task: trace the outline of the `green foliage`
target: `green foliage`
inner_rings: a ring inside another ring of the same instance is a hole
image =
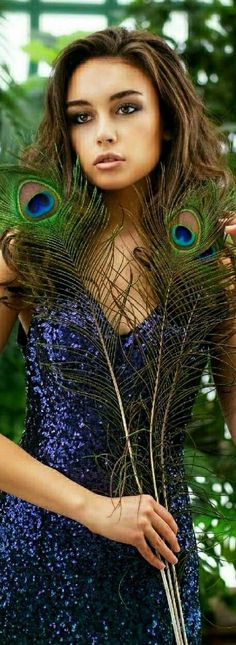
[[[38,75],[32,75],[25,81],[19,84],[14,81],[11,76],[7,65],[2,65],[0,69],[0,84],[3,88],[0,94],[0,162],[14,162],[14,157],[18,155],[34,138],[35,132],[41,119],[43,111],[43,101],[47,79]],[[87,35],[87,32],[77,32],[72,34],[56,38],[48,34],[40,33],[38,37],[23,47],[23,50],[28,53],[31,61],[36,63],[45,62],[50,66],[61,49],[76,38]]]
[[[185,459],[192,496],[192,508],[200,561],[200,578],[201,600],[203,615],[206,619],[206,626],[208,620],[215,624],[216,618],[212,609],[216,597],[227,605],[230,597],[230,608],[236,612],[236,595],[231,593],[221,576],[221,568],[224,563],[232,563],[235,567],[236,519],[235,513],[236,503],[236,473],[235,469],[236,457],[236,448],[233,444],[226,429],[217,396],[209,401],[209,393],[215,393],[212,384],[212,378],[209,371],[209,384],[203,384],[193,408],[193,419],[185,453]],[[208,512],[210,500],[212,511]],[[188,464],[192,465],[188,469]]]
[[[0,432],[14,441],[18,443],[22,435],[25,412],[25,382],[23,360],[19,349],[16,344],[16,326],[9,339],[8,343],[1,355],[1,364],[0,371],[1,375],[0,382],[0,394],[1,416]]]
[[[4,82],[5,88],[0,95],[0,135],[1,139],[0,154],[0,162],[10,162],[14,163],[15,159],[27,144],[31,142],[42,114],[43,99],[45,86],[45,79],[35,76],[28,79],[23,83],[19,84],[15,83],[11,77],[8,69],[6,67],[2,69],[2,76],[4,72]]]
[[[181,13],[185,12],[188,18],[188,37],[186,42],[180,44],[172,38],[166,38],[170,43],[182,56],[189,70],[191,77],[207,108],[210,117],[223,127],[226,133],[235,132],[236,124],[236,58],[235,54],[236,40],[236,6],[235,2],[228,4],[222,3],[218,0],[206,2],[198,0],[167,0],[163,2],[157,2],[153,0],[134,0],[127,9],[127,15],[131,15],[135,19],[136,27],[148,29],[160,35],[165,37],[165,24],[171,16],[172,12]],[[231,154],[228,161],[235,170],[235,155]],[[233,147],[232,139],[229,143],[230,151]]]
[[[89,32],[76,31],[68,35],[64,35],[59,37],[54,37],[50,34],[44,33],[39,34],[38,38],[32,40],[26,45],[22,48],[29,56],[31,61],[37,63],[42,61],[46,63],[51,66],[54,60],[61,50],[75,40],[86,36]]]

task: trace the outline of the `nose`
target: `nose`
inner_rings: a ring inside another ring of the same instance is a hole
[[[97,143],[102,143],[106,141],[110,142],[111,143],[113,141],[115,141],[114,137],[111,137],[105,136],[103,137],[99,137],[97,141],[99,142]]]
[[[102,124],[98,129],[96,137],[97,143],[102,143],[107,141],[111,143],[117,141],[117,135],[116,131],[111,127],[113,126],[106,124],[108,125]]]

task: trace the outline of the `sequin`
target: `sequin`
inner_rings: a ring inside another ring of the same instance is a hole
[[[26,645],[34,643],[38,645],[74,645],[78,643],[85,645],[120,645],[124,643],[135,645],[174,645],[174,636],[160,573],[146,562],[134,547],[113,541],[92,533],[78,522],[35,506],[9,494],[2,493],[0,503],[0,645]],[[94,404],[74,379],[72,370],[83,370],[88,376],[98,370],[99,350],[91,340],[92,320],[85,301],[78,306],[69,302],[58,311],[48,311],[46,305],[35,309],[27,340],[19,327],[18,342],[25,357],[26,371],[27,409],[25,427],[20,444],[28,452],[42,462],[58,470],[75,481],[100,494],[109,494],[111,468],[107,432],[99,412],[102,402]],[[171,444],[168,491],[171,511],[179,526],[178,538],[181,549],[176,569],[180,583],[182,603],[189,645],[201,645],[201,628],[198,583],[198,561],[183,467],[183,438],[180,432],[179,442]],[[144,391],[144,381],[132,386],[133,371],[142,370],[142,355],[152,347],[152,334],[154,326],[159,324],[160,313],[155,309],[133,332],[117,338],[114,362],[120,387],[129,379],[129,388],[124,391],[127,406],[139,398],[138,386]],[[189,417],[206,357],[203,351],[202,356],[192,356],[191,360],[197,376],[190,395],[186,394],[185,406],[186,422]],[[67,366],[69,356],[71,364],[70,378],[71,388],[65,387],[66,371],[61,370],[61,381],[53,365]],[[167,342],[171,343],[179,330],[173,327],[167,334]],[[113,330],[107,321],[106,334],[112,334]],[[73,349],[78,363],[71,361]],[[139,450],[144,450],[144,444],[141,438]],[[43,370],[43,363],[51,368]],[[100,317],[105,319],[100,310]]]

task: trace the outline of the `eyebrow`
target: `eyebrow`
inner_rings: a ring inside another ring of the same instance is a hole
[[[142,95],[142,93],[138,91],[132,89],[128,89],[114,94],[109,97],[110,102],[111,101],[118,98],[122,98],[125,96],[133,94],[140,95]],[[79,100],[75,100],[69,101],[66,103],[66,107],[76,106],[80,105],[84,105],[91,106],[91,102],[90,104],[87,100],[81,99]]]

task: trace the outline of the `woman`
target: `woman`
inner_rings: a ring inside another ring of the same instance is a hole
[[[54,262],[48,264],[60,297],[52,302],[39,298],[35,307],[18,306],[18,311],[1,303],[1,348],[5,343],[18,315],[20,322],[19,341],[26,358],[28,396],[26,426],[19,447],[1,435],[0,484],[3,491],[1,510],[1,571],[0,634],[2,643],[95,644],[130,642],[136,645],[181,643],[200,644],[197,558],[182,457],[184,432],[207,358],[208,342],[201,331],[196,352],[189,350],[170,406],[168,396],[172,387],[174,358],[183,326],[178,322],[180,295],[176,288],[165,307],[169,317],[164,333],[162,291],[166,285],[167,268],[162,215],[193,185],[203,191],[204,181],[211,177],[222,186],[228,182],[220,152],[220,145],[179,58],[162,39],[147,32],[130,32],[116,26],[70,44],[58,57],[49,85],[45,115],[35,145],[25,152],[24,165],[32,168],[31,187],[40,197],[40,217],[52,192],[60,197],[60,180],[70,201],[61,201],[75,241],[73,267],[64,259],[60,235],[46,238]],[[13,255],[19,240],[7,234],[2,239],[1,282],[20,286],[34,283],[34,278]],[[75,198],[68,216],[76,158],[88,183],[87,201],[98,190],[98,201],[84,213],[81,193]],[[218,368],[219,393],[230,430],[235,434],[235,418],[232,412],[232,388],[224,392]],[[154,410],[155,432],[151,433],[154,370],[161,355],[158,408]],[[27,264],[41,272],[41,254],[33,250]],[[25,198],[24,185],[20,179],[20,197],[29,210],[36,193]],[[50,176],[50,165],[56,169],[57,185],[37,178]],[[187,231],[188,219],[178,220],[176,232]],[[151,269],[154,245],[157,271]],[[10,287],[2,288],[3,300]],[[105,211],[99,201],[102,195]],[[164,349],[160,354],[160,338]]]

